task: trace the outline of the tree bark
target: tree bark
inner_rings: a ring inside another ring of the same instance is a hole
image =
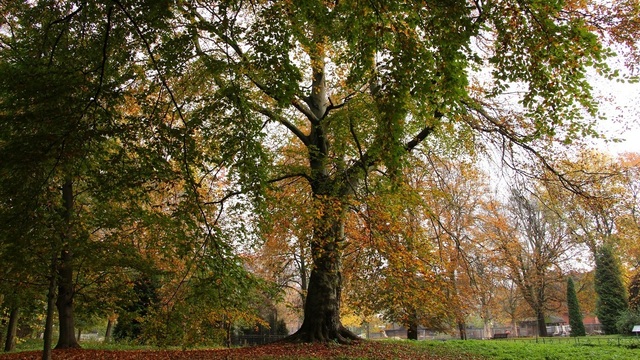
[[[541,337],[547,337],[548,335],[546,327],[546,325],[544,313],[542,310],[538,310],[536,315],[537,317],[538,335]]]
[[[60,259],[58,266],[58,294],[56,304],[59,316],[59,338],[55,349],[80,348],[75,336],[74,311],[74,306],[73,301],[75,293],[73,278],[73,269],[72,264],[73,258],[73,254],[70,248],[69,241],[71,234],[71,217],[73,210],[74,202],[72,181],[68,177],[62,187],[62,196],[64,200],[66,228],[63,235],[63,246]]]
[[[104,342],[109,342],[112,335],[113,322],[111,317],[109,317],[105,333]]]
[[[341,272],[338,257],[338,251],[327,249],[323,256],[316,260],[310,276],[308,291],[304,308],[304,320],[300,329],[289,338],[296,342],[325,342],[335,340],[340,343],[348,343],[352,340],[358,339],[358,337],[342,325],[340,318]]]
[[[466,328],[466,324],[464,320],[460,320],[458,321],[458,325],[459,335],[461,340],[465,340],[467,339]]]
[[[42,356],[42,360],[51,360],[52,339],[55,298],[57,271],[57,258],[56,253],[54,250],[51,261],[51,269],[47,297],[47,308],[44,335],[43,334],[44,340]]]
[[[344,207],[339,200],[322,197],[318,199],[323,215],[316,219],[311,249],[313,261],[313,266],[308,285],[308,291],[304,308],[304,319],[301,328],[287,339],[288,341],[299,342],[319,342],[336,341],[344,344],[360,338],[343,326],[340,319],[341,292],[342,280],[341,244],[344,239],[344,225],[343,221]]]
[[[491,323],[487,319],[483,319],[483,334],[482,338],[484,339],[488,339],[492,338],[493,333],[492,335]]]
[[[73,273],[71,265],[72,255],[70,250],[66,249],[62,251],[58,272],[59,274],[58,294],[56,302],[59,318],[59,335],[58,342],[55,349],[77,348],[81,347],[76,340],[75,331],[73,304],[74,290],[73,277]]]
[[[418,325],[417,321],[411,321],[408,327],[407,332],[407,339],[412,340],[418,340]]]
[[[15,340],[19,315],[19,308],[17,307],[13,307],[10,313],[9,322],[8,322],[6,338],[4,349],[5,352],[9,352],[15,350]]]

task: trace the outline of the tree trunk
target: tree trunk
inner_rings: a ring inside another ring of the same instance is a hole
[[[48,290],[47,297],[47,308],[45,325],[44,334],[43,333],[44,340],[42,356],[42,360],[51,360],[52,339],[55,298],[57,271],[57,258],[56,253],[54,250],[51,261],[51,267]]]
[[[544,314],[543,310],[539,310],[535,313],[537,313],[538,334],[540,337],[544,337],[548,336]]]
[[[319,259],[315,261],[315,265],[311,272],[306,300],[304,308],[304,320],[301,328],[289,338],[296,342],[325,342],[335,340],[341,343],[348,343],[359,338],[343,326],[340,319],[341,270],[337,258],[337,251],[333,250],[325,254]]]
[[[458,325],[459,335],[461,340],[465,340],[467,339],[466,328],[466,324],[464,320],[460,320],[458,321]]]
[[[76,339],[78,343],[79,343],[81,339],[82,330],[83,329],[79,328],[77,330],[77,335]]]
[[[5,352],[9,352],[15,350],[15,340],[19,315],[19,308],[17,307],[13,307],[10,313],[9,322],[8,322],[6,338],[4,349]]]
[[[412,340],[418,340],[418,325],[417,321],[411,321],[407,329],[407,339]]]
[[[419,327],[418,319],[418,315],[416,310],[411,307],[407,308],[408,317],[406,323],[402,324],[407,328],[407,340],[418,340],[418,325]]]
[[[300,278],[300,282],[301,292],[300,290],[301,303],[304,304],[306,303],[306,295],[308,287],[308,281],[307,270],[306,257],[304,247],[301,243],[300,248],[300,263],[299,268]]]
[[[75,333],[73,305],[74,290],[73,277],[73,272],[71,266],[72,255],[70,251],[66,249],[62,251],[58,272],[59,272],[58,294],[56,302],[59,318],[59,335],[58,342],[55,348],[57,349],[76,348],[80,347],[76,339]]]
[[[491,326],[491,322],[486,319],[483,319],[483,334],[482,338],[485,339],[489,339],[493,337]]]
[[[311,247],[313,262],[304,309],[304,319],[301,328],[287,339],[291,342],[319,342],[336,341],[340,343],[348,343],[359,338],[343,326],[340,319],[341,288],[342,284],[341,261],[341,243],[344,237],[343,208],[339,201],[333,202],[326,199],[319,199],[324,214],[314,223],[314,234]]]
[[[65,209],[66,228],[63,237],[63,247],[58,268],[58,276],[59,280],[56,304],[59,316],[59,338],[55,349],[80,348],[75,336],[75,332],[73,306],[73,300],[75,293],[73,278],[73,268],[72,266],[73,254],[68,243],[71,236],[71,217],[74,204],[72,180],[67,179],[63,185],[62,192]]]
[[[104,342],[109,342],[112,335],[113,321],[111,317],[109,317],[105,333]]]

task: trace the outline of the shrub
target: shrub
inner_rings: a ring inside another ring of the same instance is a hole
[[[624,310],[620,315],[616,323],[617,329],[620,334],[627,335],[633,335],[632,330],[635,325],[640,325],[640,310]]]

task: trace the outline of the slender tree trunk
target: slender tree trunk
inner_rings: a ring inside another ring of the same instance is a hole
[[[54,317],[55,297],[57,273],[57,256],[54,250],[51,261],[51,267],[48,290],[47,297],[47,308],[44,333],[43,335],[44,341],[42,356],[42,360],[51,360],[52,341],[53,325]]]
[[[412,340],[418,340],[418,325],[417,321],[411,321],[407,329],[407,339]]]
[[[73,272],[71,267],[72,253],[68,250],[63,250],[61,254],[61,259],[59,267],[59,275],[58,294],[56,302],[59,318],[59,337],[56,349],[76,348],[80,347],[76,339],[75,333],[73,305],[74,290],[73,277]]]
[[[65,209],[66,225],[63,242],[63,247],[58,268],[58,274],[59,280],[56,304],[59,316],[59,338],[55,349],[76,348],[80,347],[77,341],[75,335],[73,300],[75,293],[73,278],[73,269],[72,264],[73,258],[73,254],[68,243],[71,236],[71,217],[73,210],[74,202],[72,181],[68,178],[63,185],[62,192]]]
[[[458,320],[457,324],[458,324],[459,335],[461,340],[465,340],[467,339],[466,326],[466,322],[463,320]]]
[[[109,342],[111,338],[112,334],[113,322],[112,317],[109,317],[108,320],[106,329],[105,334],[104,342]]]
[[[304,245],[300,245],[300,269],[299,267],[300,274],[300,284],[301,290],[300,294],[302,302],[302,304],[306,303],[306,295],[308,287],[308,275],[306,260]]]
[[[82,330],[83,329],[79,328],[77,330],[77,336],[76,338],[77,342],[80,342],[81,338]]]
[[[408,308],[407,311],[409,315],[406,324],[402,324],[407,327],[407,339],[410,340],[418,340],[418,316],[416,310],[413,308]]]
[[[538,330],[538,334],[540,337],[544,337],[548,336],[545,319],[544,313],[541,309],[536,311],[537,317]]]
[[[6,339],[4,349],[5,352],[9,352],[15,350],[15,340],[19,315],[19,308],[16,306],[12,308],[10,314],[7,329]]]

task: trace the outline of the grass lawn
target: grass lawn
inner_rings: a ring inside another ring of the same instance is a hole
[[[538,343],[534,339],[522,340],[484,340],[448,341],[440,343],[428,342],[418,343],[418,347],[432,347],[444,352],[465,352],[481,356],[488,359],[500,359],[504,360],[511,359],[568,360],[599,359],[640,359],[640,340],[627,338],[565,338],[561,339],[554,338],[550,339],[538,339]]]
[[[625,338],[603,338],[555,339],[540,339],[537,343],[533,340],[516,340],[420,341],[414,342],[397,340],[381,341],[363,341],[354,345],[346,346],[331,344],[273,344],[264,346],[228,349],[207,349],[191,350],[139,348],[97,344],[83,343],[84,349],[53,351],[53,359],[94,360],[107,359],[118,360],[141,359],[175,360],[186,359],[327,359],[353,360],[376,359],[425,359],[430,360],[451,359],[535,359],[548,360],[615,359],[640,359],[640,340]],[[0,355],[0,360],[33,359],[40,359],[41,352],[32,350]]]

